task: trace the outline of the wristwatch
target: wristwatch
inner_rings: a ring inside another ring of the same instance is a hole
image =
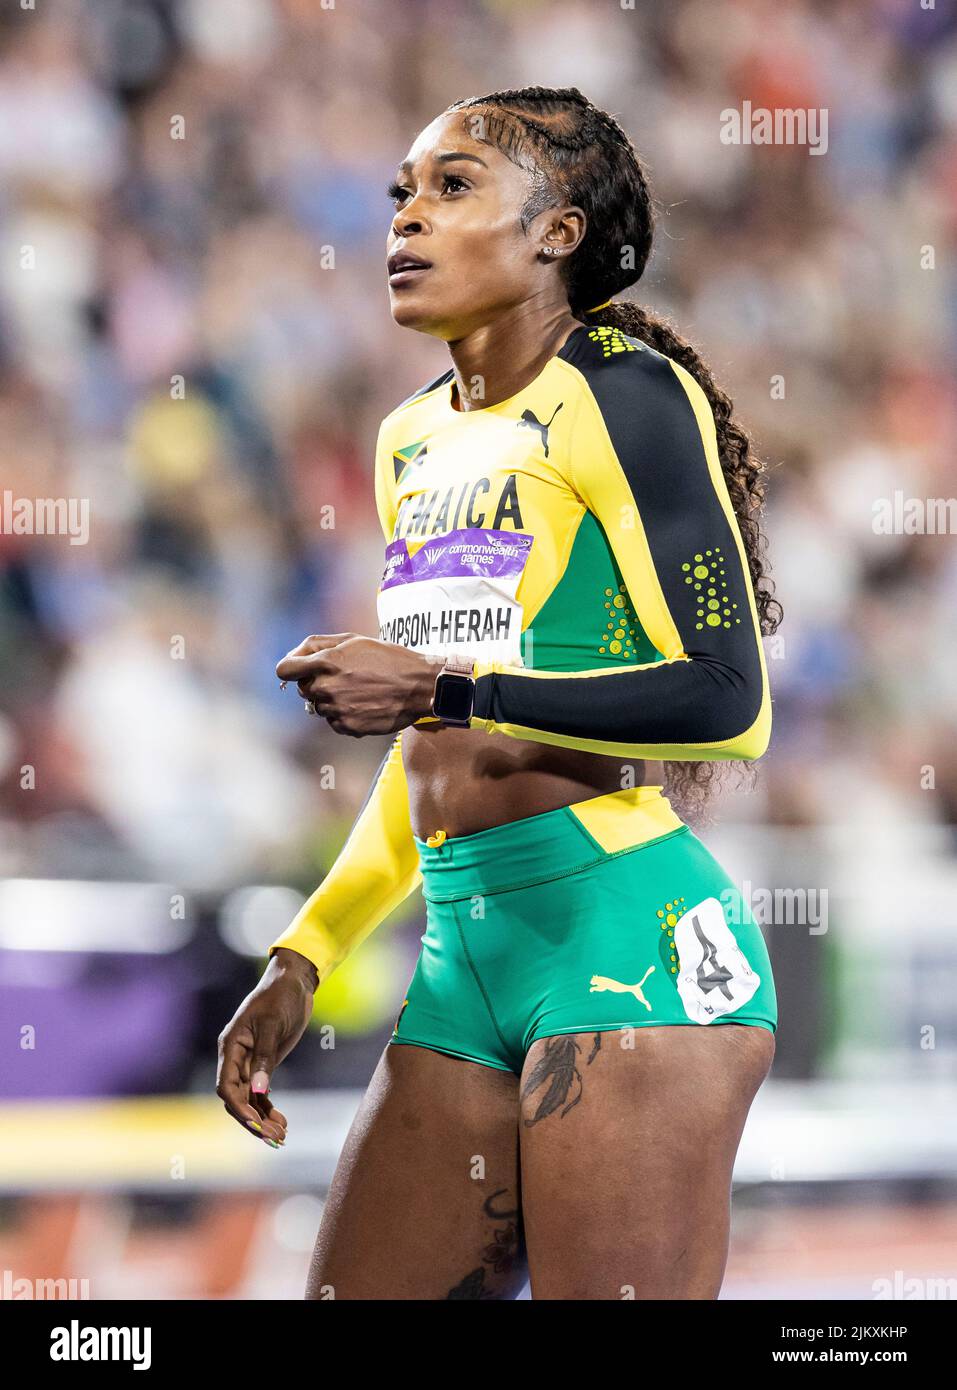
[[[475,683],[473,672],[474,661],[464,658],[451,656],[445,658],[445,665],[436,677],[431,706],[433,715],[445,724],[458,727],[469,727],[474,705]]]

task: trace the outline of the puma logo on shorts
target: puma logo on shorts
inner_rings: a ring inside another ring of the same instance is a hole
[[[590,993],[609,991],[616,993],[632,993],[639,1002],[650,1012],[652,1007],[643,994],[642,987],[655,968],[651,966],[639,982],[631,985],[623,983],[605,976],[595,975],[590,978]]]

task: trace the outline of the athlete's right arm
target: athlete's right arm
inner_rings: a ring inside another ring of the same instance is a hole
[[[286,1118],[272,1106],[267,1093],[272,1072],[297,1044],[311,1019],[315,987],[422,881],[412,832],[400,732],[389,747],[347,840],[328,873],[285,932],[270,947],[268,967],[220,1036],[217,1092],[230,1115],[274,1148],[285,1141]],[[381,448],[377,446],[376,503],[386,541],[391,538],[394,521],[387,492],[380,485]]]
[[[411,827],[408,796],[399,732],[385,756],[353,828],[332,868],[282,936],[270,948],[270,956],[280,947],[295,951],[315,964],[320,984],[421,882],[418,857]],[[386,419],[380,427],[375,449],[374,486],[377,514],[386,544],[392,539],[395,521],[393,490],[388,484],[392,459]]]
[[[293,950],[315,964],[319,984],[421,883],[418,855],[411,827],[407,784],[402,758],[400,732],[384,758],[347,841],[327,875],[285,931],[270,947],[270,955],[281,947]]]

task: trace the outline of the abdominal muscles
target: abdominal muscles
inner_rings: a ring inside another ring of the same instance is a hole
[[[594,753],[479,731],[429,723],[403,730],[402,743],[413,832],[422,840],[443,828],[449,837],[468,834],[624,788],[662,783],[662,764]]]

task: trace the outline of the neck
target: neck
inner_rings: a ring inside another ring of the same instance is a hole
[[[457,399],[454,403],[457,409],[464,411],[492,406],[515,395],[536,378],[550,359],[557,353],[574,330],[582,326],[565,304],[545,310],[522,306],[448,344],[454,368]]]

